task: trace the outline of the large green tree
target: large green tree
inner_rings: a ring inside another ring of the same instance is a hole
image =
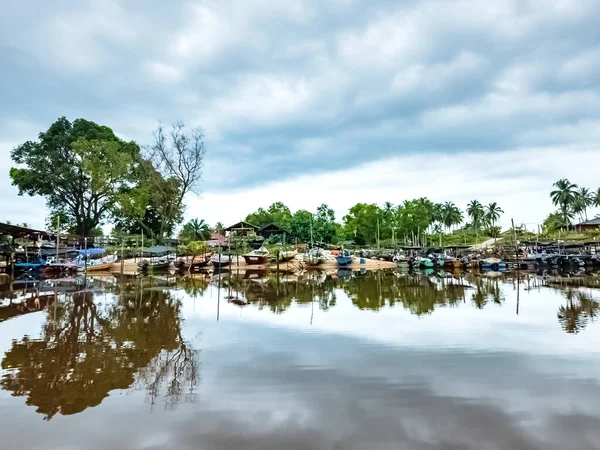
[[[180,239],[192,241],[201,241],[210,239],[211,233],[210,228],[206,222],[202,219],[195,218],[186,223],[181,231],[180,235]]]
[[[11,157],[18,166],[10,169],[10,175],[13,185],[18,186],[19,194],[38,195],[44,197],[51,212],[63,214],[72,225],[72,231],[83,236],[88,236],[110,213],[116,197],[122,188],[134,181],[135,167],[140,159],[140,148],[136,143],[124,141],[118,138],[110,128],[82,119],[71,122],[63,117],[52,124],[47,131],[40,133],[37,141],[28,141],[14,148],[11,153]]]

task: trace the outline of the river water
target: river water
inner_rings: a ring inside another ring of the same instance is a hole
[[[433,450],[438,449],[600,449],[600,294],[598,274],[557,281],[531,274],[522,274],[519,280],[507,274],[412,274],[382,271],[361,273],[278,275],[258,272],[209,274],[183,278],[170,277],[118,278],[108,275],[83,278],[6,283],[0,286],[0,352],[2,368],[0,390],[0,448],[13,449],[401,449]]]

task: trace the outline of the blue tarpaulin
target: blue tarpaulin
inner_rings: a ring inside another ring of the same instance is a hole
[[[90,256],[94,255],[98,255],[106,253],[106,250],[102,248],[90,248],[86,250],[79,250],[79,253],[83,255],[87,255]]]

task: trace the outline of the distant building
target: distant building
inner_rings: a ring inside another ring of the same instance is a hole
[[[241,221],[228,227],[224,230],[229,237],[231,234],[235,234],[237,236],[246,236],[255,235],[259,228],[259,227],[244,221]]]
[[[256,233],[257,235],[262,236],[265,240],[273,236],[279,236],[282,242],[289,237],[289,233],[285,230],[277,225],[273,223],[265,226],[259,229]]]
[[[598,217],[593,219],[585,221],[575,225],[575,229],[579,232],[582,232],[590,230],[596,230],[600,228],[600,217]]]
[[[211,236],[209,241],[207,243],[210,247],[214,247],[225,246],[229,243],[226,237],[222,235],[215,232],[211,232]]]

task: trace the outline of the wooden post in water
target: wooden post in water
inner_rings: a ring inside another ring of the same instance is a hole
[[[122,238],[121,255],[121,275],[123,275],[124,271],[124,238]]]
[[[519,259],[518,245],[517,243],[516,232],[514,224],[514,221],[511,217],[511,222],[512,226],[513,236],[515,248],[516,257],[517,265],[517,270],[521,269],[520,268]]]
[[[84,273],[87,273],[87,237],[84,237]]]

